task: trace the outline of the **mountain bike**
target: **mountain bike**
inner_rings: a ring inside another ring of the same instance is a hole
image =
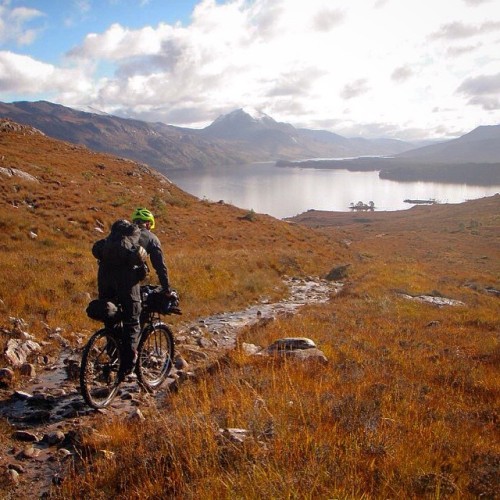
[[[181,314],[177,295],[174,290],[169,298],[162,293],[159,286],[145,285],[141,287],[142,312],[140,318],[141,329],[137,352],[137,362],[134,370],[140,385],[149,392],[153,392],[157,388],[166,380],[172,368],[174,353],[174,338],[170,327],[162,321],[161,315]],[[80,386],[82,395],[86,403],[94,409],[104,408],[110,404],[118,393],[123,378],[119,375],[122,358],[122,325],[120,317],[120,308],[118,304],[115,324],[111,327],[105,327],[95,332],[88,341],[83,350],[80,372]],[[90,316],[103,322],[102,317]]]

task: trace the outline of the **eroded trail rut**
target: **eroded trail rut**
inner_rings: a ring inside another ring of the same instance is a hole
[[[31,497],[40,495],[59,477],[71,452],[75,430],[84,425],[87,416],[96,412],[86,406],[80,394],[77,380],[81,350],[64,349],[55,364],[40,372],[37,377],[20,391],[3,394],[0,403],[0,415],[8,420],[17,430],[14,434],[19,445],[0,458],[0,462],[13,475],[13,484],[17,483],[15,498],[24,498],[19,492]],[[159,406],[172,385],[192,376],[201,368],[205,368],[218,360],[229,350],[236,346],[238,335],[242,328],[282,315],[293,314],[303,305],[326,302],[341,288],[342,284],[313,278],[304,279],[290,278],[285,281],[290,291],[288,298],[276,303],[261,302],[242,311],[222,313],[200,319],[194,322],[183,324],[176,328],[176,351],[187,360],[188,365],[173,371],[175,376],[168,379],[160,391],[152,395],[145,393],[135,382],[123,384],[119,394],[108,409],[98,411],[107,414],[127,418],[137,416],[137,408],[153,405]],[[19,472],[17,476],[12,470]]]

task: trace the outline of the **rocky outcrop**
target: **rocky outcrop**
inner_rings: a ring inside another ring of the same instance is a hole
[[[26,181],[39,183],[38,179],[34,176],[23,171],[15,168],[9,167],[10,168],[0,167],[0,174],[4,175],[4,176],[12,178],[12,177],[16,177]]]

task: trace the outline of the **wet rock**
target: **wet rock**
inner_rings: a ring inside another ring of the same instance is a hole
[[[181,356],[179,355],[177,355],[174,360],[174,367],[178,370],[186,370],[189,366],[188,362]]]
[[[57,430],[59,431],[55,431],[45,434],[42,441],[46,442],[49,446],[51,446],[62,443],[65,439],[65,434],[61,431]]]
[[[12,396],[15,400],[16,399],[24,401],[29,399],[32,398],[32,394],[26,392],[20,391],[15,391]]]
[[[57,454],[59,457],[59,458],[64,460],[65,459],[71,456],[72,454],[68,449],[64,448],[61,448],[57,450]]]
[[[48,394],[39,393],[33,395],[28,401],[28,405],[35,408],[52,409],[56,405],[56,401],[54,397]]]
[[[36,342],[29,340],[24,342],[19,339],[10,339],[7,343],[7,345],[4,353],[4,357],[9,364],[15,367],[19,367],[26,363],[29,356],[35,353],[40,352],[41,346]]]
[[[78,380],[80,371],[80,361],[78,360],[68,358],[64,360],[64,362],[67,378],[69,380]]]
[[[70,409],[66,409],[58,414],[64,419],[74,418],[79,416],[79,412],[76,410],[72,408],[68,408]]]
[[[61,347],[66,348],[70,347],[70,342],[62,336],[59,332],[60,331],[55,331],[57,332],[50,335],[49,336],[50,338],[58,342],[59,343]]]
[[[21,420],[27,423],[36,424],[44,423],[49,421],[51,417],[51,412],[48,410],[40,410],[36,411],[30,412],[25,416],[21,419]]]
[[[21,430],[17,430],[12,434],[12,438],[20,441],[31,442],[38,442],[40,439],[38,435],[34,433],[27,431]]]
[[[9,368],[3,368],[1,369],[0,370],[0,387],[2,387],[7,388],[12,386],[14,379],[14,371]]]
[[[27,445],[18,455],[17,458],[22,460],[23,459],[30,459],[37,458],[40,454],[40,450],[36,448],[31,445]]]
[[[23,376],[31,378],[35,378],[36,376],[36,370],[34,365],[30,363],[24,363],[20,368],[19,373]]]
[[[24,474],[26,471],[24,467],[20,464],[19,464],[13,463],[15,464],[10,464],[8,465],[8,469],[11,469],[19,473],[20,474]]]
[[[350,264],[347,264],[343,265],[337,266],[331,269],[329,273],[325,276],[325,279],[329,281],[336,281],[341,280],[347,278],[348,274],[348,269],[350,266]]]

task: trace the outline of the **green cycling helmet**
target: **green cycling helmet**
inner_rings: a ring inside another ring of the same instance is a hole
[[[146,222],[150,222],[150,229],[154,229],[155,225],[155,220],[153,215],[148,209],[141,207],[135,209],[132,215],[132,221],[136,221],[138,220]]]

